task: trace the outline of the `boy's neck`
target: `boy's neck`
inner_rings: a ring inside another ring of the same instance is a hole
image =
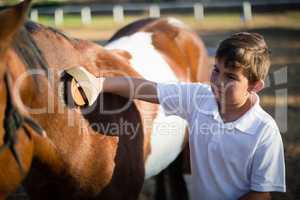
[[[254,105],[257,100],[257,98],[254,94],[250,94],[249,96],[244,103],[238,105],[236,104],[226,105],[226,108],[222,110],[219,105],[219,112],[222,119],[225,123],[228,122],[232,122],[238,119],[244,114]]]

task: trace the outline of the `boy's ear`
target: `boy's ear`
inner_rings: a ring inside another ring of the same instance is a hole
[[[253,83],[249,86],[249,91],[251,91],[257,93],[261,91],[264,87],[264,81],[262,80],[258,80],[260,81],[257,81]]]

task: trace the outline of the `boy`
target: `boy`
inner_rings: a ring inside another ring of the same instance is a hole
[[[283,146],[279,130],[274,120],[259,106],[259,98],[256,93],[263,89],[264,83],[270,64],[268,47],[260,34],[242,32],[235,34],[221,42],[216,52],[216,62],[210,80],[210,85],[199,83],[179,83],[175,84],[157,83],[145,80],[125,77],[103,78],[98,78],[99,85],[94,92],[88,92],[84,86],[83,91],[89,102],[93,101],[99,92],[111,92],[122,96],[154,103],[160,103],[167,114],[177,115],[187,120],[189,128],[189,133],[192,174],[192,199],[216,200],[223,199],[235,199],[248,200],[271,199],[270,191],[286,192],[285,179],[285,170]],[[88,76],[93,79],[93,75]]]

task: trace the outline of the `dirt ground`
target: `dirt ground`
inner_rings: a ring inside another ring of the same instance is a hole
[[[269,113],[275,117],[276,111],[280,106],[285,107],[284,103],[279,105],[274,104],[275,93],[280,90],[287,90],[288,94],[287,117],[287,128],[284,127],[284,118],[278,118],[278,123],[283,123],[282,134],[285,149],[287,192],[284,194],[273,194],[273,200],[296,200],[300,199],[300,122],[300,103],[299,99],[300,93],[299,85],[300,81],[300,29],[271,27],[267,28],[253,29],[243,29],[231,31],[215,31],[199,32],[200,36],[204,41],[209,50],[209,54],[213,56],[215,49],[220,41],[234,32],[243,31],[257,32],[262,34],[265,38],[271,50],[272,65],[270,72],[269,80],[266,89],[261,94],[263,106]],[[287,70],[287,80],[285,80],[279,84],[274,80],[277,72],[283,72],[280,70]],[[151,189],[145,190],[146,192],[153,191],[154,184],[153,180],[145,182],[145,186]],[[148,200],[152,199],[150,194],[141,195],[141,200]],[[266,100],[271,99],[271,102]],[[103,42],[103,40],[97,42]]]

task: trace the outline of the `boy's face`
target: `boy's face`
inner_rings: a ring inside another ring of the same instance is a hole
[[[223,60],[216,59],[216,62],[213,69],[210,80],[213,92],[218,103],[221,107],[223,111],[227,108],[240,106],[244,104],[249,96],[249,92],[251,89],[251,85],[248,80],[244,74],[242,68],[235,69],[229,68],[225,68]]]

